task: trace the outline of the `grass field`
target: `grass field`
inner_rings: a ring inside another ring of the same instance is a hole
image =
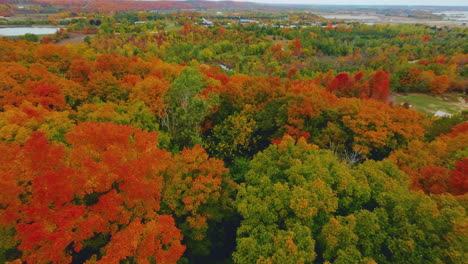
[[[468,110],[468,104],[462,99],[463,95],[455,93],[450,93],[436,96],[432,95],[424,94],[413,93],[405,95],[401,94],[394,94],[395,102],[397,104],[407,102],[412,105],[411,109],[412,109],[431,115],[440,110],[451,114],[455,114],[459,113],[464,110]]]
[[[168,32],[172,32],[181,30],[182,28],[182,26],[178,25],[172,25],[174,24],[167,26],[164,30]]]

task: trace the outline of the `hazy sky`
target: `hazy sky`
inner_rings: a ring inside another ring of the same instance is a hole
[[[278,3],[301,4],[324,4],[329,5],[333,4],[342,5],[418,5],[459,6],[468,6],[468,0],[442,0],[438,1],[426,0],[380,0],[376,1],[368,0],[242,0],[247,2],[270,3]],[[241,0],[234,0],[237,1],[243,1]]]

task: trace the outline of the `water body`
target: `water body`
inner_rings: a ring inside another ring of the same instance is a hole
[[[380,18],[377,16],[369,15],[365,15],[355,14],[357,15],[351,14],[327,14],[325,15],[320,15],[323,17],[327,19],[338,19],[351,20],[355,19],[362,20],[376,20]]]
[[[21,36],[27,34],[44,35],[53,34],[57,32],[60,28],[54,27],[8,27],[4,28],[0,28],[0,36]]]
[[[468,21],[468,11],[445,11],[436,13],[433,14],[439,15],[443,15],[445,20],[449,20],[464,21]]]

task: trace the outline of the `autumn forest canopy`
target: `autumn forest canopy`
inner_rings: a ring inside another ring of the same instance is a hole
[[[16,24],[45,24],[63,27],[56,34],[41,36],[0,37],[0,263],[103,263],[177,263],[260,264],[293,263],[361,264],[428,263],[462,264],[468,261],[468,112],[462,107],[447,117],[436,117],[397,103],[396,96],[418,93],[436,98],[452,95],[466,104],[468,83],[468,27],[447,27],[418,25],[371,25],[327,20],[306,11],[213,12],[204,2],[197,3],[210,12],[172,10],[194,8],[183,2],[138,2],[142,8],[169,11],[130,11],[131,1],[121,1],[114,10],[112,1],[93,1],[91,6],[81,6],[82,1],[52,2],[37,0],[21,12],[12,0],[0,5],[0,15],[29,14],[30,18],[16,20]],[[31,14],[45,11],[55,11],[45,19]]]

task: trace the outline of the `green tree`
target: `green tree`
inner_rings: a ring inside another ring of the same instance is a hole
[[[209,113],[212,106],[216,101],[215,97],[207,97],[200,94],[205,85],[203,75],[195,69],[186,67],[174,81],[169,89],[165,98],[165,102],[168,106],[165,114],[162,115],[161,120],[162,125],[172,137],[172,143],[180,149],[184,147],[192,147],[196,144],[201,144],[201,137],[200,124]]]
[[[370,196],[370,190],[364,181],[353,178],[346,166],[338,162],[330,151],[318,150],[316,146],[307,144],[303,138],[296,143],[291,137],[285,137],[279,145],[272,145],[263,152],[258,154],[251,162],[251,169],[245,176],[245,183],[241,185],[237,198],[237,209],[244,219],[241,223],[237,238],[238,246],[234,256],[235,263],[312,263],[320,253],[316,249],[316,235],[327,221],[335,213],[345,214],[353,211],[368,200]]]
[[[245,183],[241,184],[236,203],[239,212],[243,218],[237,234],[237,249],[233,255],[235,263],[311,263],[316,262],[337,263],[464,263],[467,238],[465,208],[451,195],[432,197],[420,192],[409,191],[409,178],[388,161],[368,161],[354,168],[350,168],[336,158],[330,151],[320,150],[315,146],[306,143],[304,139],[296,141],[286,136],[278,145],[273,145],[255,156],[250,165],[250,170],[245,176]]]
[[[39,42],[39,37],[37,35],[29,33],[28,33],[24,35],[24,39],[28,41],[37,42]]]
[[[212,135],[208,137],[205,144],[210,153],[211,153],[216,157],[224,159],[222,160],[232,161],[238,157],[245,156],[250,156],[254,154],[256,144],[258,137],[254,136],[256,130],[257,124],[254,118],[255,113],[253,107],[248,104],[244,110],[239,113],[231,115],[220,124],[213,127]]]

